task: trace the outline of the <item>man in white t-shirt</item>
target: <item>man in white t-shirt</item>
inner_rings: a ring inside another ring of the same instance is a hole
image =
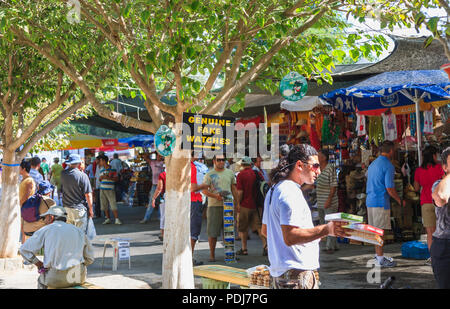
[[[339,223],[332,222],[314,227],[309,207],[303,196],[301,189],[302,184],[313,184],[320,172],[320,166],[317,151],[311,146],[306,144],[294,145],[286,157],[280,159],[278,166],[273,170],[271,175],[273,186],[266,196],[263,218],[262,232],[268,239],[268,255],[270,263],[270,272],[273,279],[273,288],[280,289],[318,289],[319,247],[320,238],[327,236],[346,236]]]

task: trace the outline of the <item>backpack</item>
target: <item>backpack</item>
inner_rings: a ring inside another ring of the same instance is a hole
[[[264,203],[267,192],[271,189],[269,185],[258,171],[254,170],[253,170],[255,174],[256,177],[254,186],[256,191],[256,194],[255,199],[257,207],[263,208],[264,207]]]
[[[22,217],[25,221],[30,223],[38,221],[40,219],[39,208],[41,203],[42,197],[40,194],[36,193],[27,199],[23,204],[21,208],[21,215]]]

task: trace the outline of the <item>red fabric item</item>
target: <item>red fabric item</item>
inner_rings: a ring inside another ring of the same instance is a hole
[[[163,181],[163,189],[160,194],[163,195],[165,193],[166,183],[166,172],[162,172],[162,174],[161,172],[158,178],[158,181],[161,180]]]
[[[191,162],[191,184],[197,184],[197,172],[195,164]],[[200,193],[198,192],[191,192],[191,202],[202,202],[202,197]]]
[[[256,174],[250,166],[239,173],[237,177],[237,190],[242,190],[243,192],[242,200],[240,206],[245,208],[254,209],[256,208],[255,199],[256,194],[254,185],[256,180]]]
[[[316,130],[314,125],[311,125],[310,134],[310,141],[312,146],[318,151],[320,150],[320,141]]]
[[[236,121],[236,125],[238,124],[247,125],[249,123],[253,123],[257,126],[255,127],[258,128],[260,123],[264,122],[263,118],[262,116],[258,116],[250,119],[240,119]],[[237,129],[238,131],[239,127],[239,125]],[[242,128],[241,128],[239,129],[244,129]]]
[[[92,164],[93,164],[93,174],[95,175],[96,172],[96,168],[97,162],[94,160]]]
[[[420,167],[416,169],[414,177],[414,181],[418,182],[422,188],[420,195],[420,204],[422,205],[426,203],[433,203],[431,190],[432,186],[437,180],[441,179],[444,174],[445,174],[440,164],[437,164],[433,166],[429,165],[427,169]]]

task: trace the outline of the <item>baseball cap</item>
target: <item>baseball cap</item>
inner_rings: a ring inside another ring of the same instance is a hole
[[[70,164],[74,164],[81,163],[81,158],[79,154],[70,154],[67,160],[66,159],[66,163],[70,165]]]
[[[246,156],[244,156],[241,160],[241,162],[239,163],[246,165],[251,165],[252,163],[252,159],[250,157]]]
[[[65,211],[64,207],[58,206],[53,206],[48,209],[48,211],[40,215],[40,217],[44,217],[48,215],[52,215],[58,217],[66,217],[67,215],[66,211]]]
[[[53,191],[55,187],[55,186],[50,183],[50,182],[46,180],[39,183],[38,193],[42,195],[45,195]]]

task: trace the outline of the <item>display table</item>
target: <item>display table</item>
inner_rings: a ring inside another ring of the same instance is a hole
[[[233,284],[239,285],[242,287],[248,288],[250,284],[250,280],[245,269],[241,269],[227,266],[217,265],[203,265],[194,267],[193,271],[195,276],[202,277],[203,281],[203,289],[224,289],[229,288],[230,283]]]

